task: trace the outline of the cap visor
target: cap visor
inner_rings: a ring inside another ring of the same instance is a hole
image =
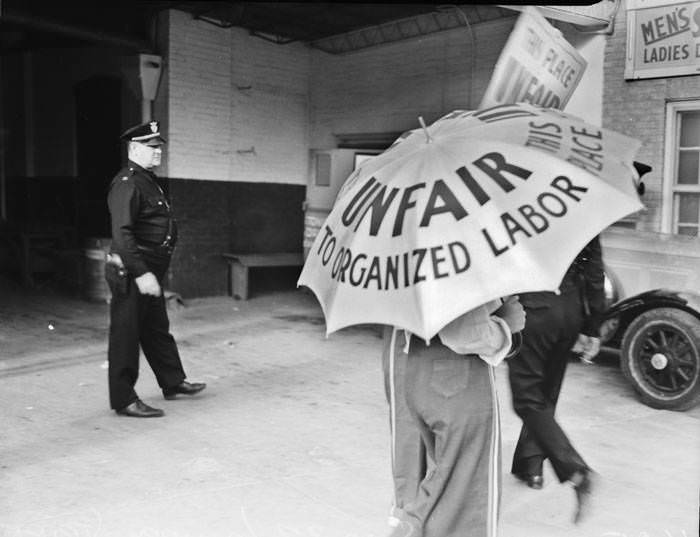
[[[166,144],[166,140],[162,137],[158,136],[142,142],[144,145],[153,146],[158,146]]]

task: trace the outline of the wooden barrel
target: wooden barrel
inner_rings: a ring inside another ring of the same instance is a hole
[[[107,238],[90,238],[85,241],[84,256],[83,285],[83,295],[87,300],[97,302],[109,302],[111,295],[109,288],[105,279],[105,268],[106,256],[109,251],[111,239]]]

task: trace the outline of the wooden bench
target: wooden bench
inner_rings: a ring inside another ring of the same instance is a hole
[[[304,261],[302,253],[261,253],[251,254],[226,253],[221,254],[228,263],[229,287],[229,294],[237,299],[247,300],[249,294],[248,290],[249,286],[249,269],[255,267],[266,267],[277,266],[281,267],[292,266],[302,266]]]

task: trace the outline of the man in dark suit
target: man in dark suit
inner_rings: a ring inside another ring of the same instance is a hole
[[[174,398],[179,394],[192,395],[204,389],[206,384],[187,382],[175,341],[169,331],[169,323],[162,288],[162,282],[168,268],[177,237],[177,229],[170,205],[152,169],[161,163],[161,146],[166,142],[160,135],[157,122],[153,121],[128,129],[121,138],[128,143],[129,162],[115,177],[111,183],[108,196],[112,235],[111,251],[105,269],[107,281],[111,290],[108,368],[110,404],[117,414],[134,417],[159,417],[165,415],[163,411],[145,404],[138,397],[134,389],[139,374],[139,346],[143,351],[167,400]]]
[[[574,521],[578,522],[587,510],[594,480],[592,471],[571,443],[555,419],[554,414],[571,350],[574,345],[582,351],[582,360],[591,360],[600,348],[599,329],[605,306],[603,261],[599,238],[596,237],[581,251],[565,275],[559,289],[561,293],[541,292],[520,294],[520,300],[526,311],[526,319],[521,350],[508,363],[514,410],[524,422],[513,458],[512,473],[535,489],[543,487],[542,472],[544,459],[549,459],[560,482],[572,482],[576,494],[577,506]]]

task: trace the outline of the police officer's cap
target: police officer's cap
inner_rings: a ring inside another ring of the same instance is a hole
[[[152,121],[147,123],[141,124],[127,129],[120,137],[121,140],[129,142],[129,141],[136,142],[151,146],[159,146],[166,143],[166,140],[160,135],[159,128],[159,123],[156,121]]]

